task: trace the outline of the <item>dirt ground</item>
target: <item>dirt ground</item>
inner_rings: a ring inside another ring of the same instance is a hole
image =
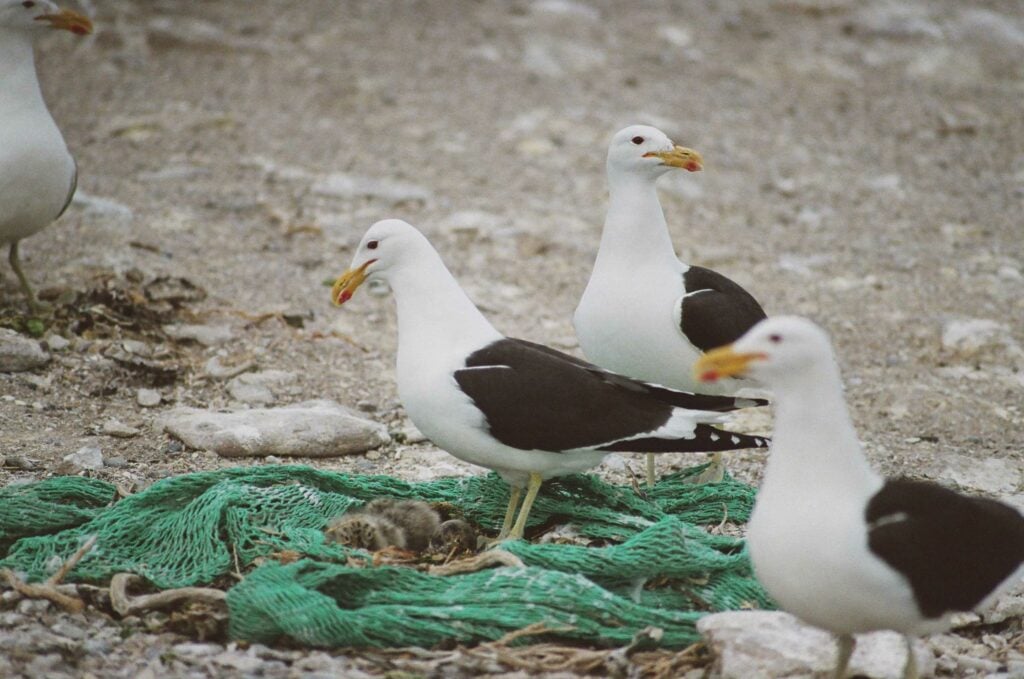
[[[378,218],[401,217],[425,230],[455,274],[500,330],[578,352],[570,320],[596,253],[606,202],[604,156],[611,133],[630,123],[651,123],[704,154],[705,172],[663,179],[662,202],[681,258],[724,272],[751,290],[769,312],[809,315],[833,333],[854,418],[873,462],[886,473],[936,479],[1024,504],[1024,11],[1017,2],[799,0],[635,3],[562,0],[409,2],[95,0],[95,36],[48,35],[38,44],[38,65],[46,98],[79,164],[79,198],[61,221],[21,245],[29,276],[57,308],[46,329],[71,341],[47,366],[32,373],[0,374],[0,485],[69,471],[61,457],[90,445],[118,463],[93,473],[135,491],[166,475],[240,463],[184,449],[153,425],[174,404],[218,408],[232,403],[223,381],[209,377],[209,359],[296,373],[277,403],[330,397],[398,430],[405,425],[392,376],[397,324],[389,297],[362,295],[341,310],[332,308],[324,282],[344,270],[363,231]],[[416,475],[393,445],[377,455],[314,461],[320,468]],[[231,341],[212,346],[171,339],[161,327],[169,322],[231,327]],[[24,327],[26,307],[11,273],[2,265],[1,324]],[[734,473],[755,482],[764,454],[747,451],[731,456]],[[102,425],[113,418],[140,431],[127,439],[103,435]],[[136,403],[138,388],[159,389],[163,403],[150,409]],[[739,425],[768,432],[768,415],[748,415]]]

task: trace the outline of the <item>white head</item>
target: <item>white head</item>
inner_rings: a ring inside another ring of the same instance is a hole
[[[92,33],[93,27],[88,18],[71,10],[61,10],[52,0],[0,0],[0,27],[28,32],[41,31],[48,28],[67,30],[80,35]]]
[[[728,376],[748,376],[756,379],[770,389],[776,389],[783,383],[799,380],[805,374],[819,375],[822,368],[834,370],[835,362],[829,337],[823,329],[806,318],[795,316],[779,316],[766,319],[757,324],[733,344],[710,351],[699,359],[693,368],[697,380],[709,382]]]
[[[622,129],[614,135],[609,146],[607,161],[607,169],[609,176],[624,174],[634,174],[649,177],[652,181],[673,168],[680,168],[692,172],[700,171],[703,167],[702,157],[699,153],[691,149],[676,145],[662,132],[654,127],[642,125],[634,125]]]
[[[336,281],[332,289],[332,299],[337,306],[348,301],[360,285],[367,280],[388,280],[389,273],[402,266],[427,256],[435,252],[426,237],[414,227],[406,222],[398,219],[389,219],[376,222],[370,227],[361,240],[353,257],[351,265]]]

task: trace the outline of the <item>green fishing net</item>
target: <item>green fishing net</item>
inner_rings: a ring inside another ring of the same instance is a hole
[[[323,527],[333,518],[376,497],[413,498],[444,506],[492,535],[500,526],[508,499],[508,486],[495,475],[411,483],[390,477],[330,473],[303,466],[259,466],[188,474],[163,480],[118,502],[114,487],[102,481],[70,476],[0,489],[0,568],[11,568],[33,581],[45,578],[92,535],[99,536],[94,547],[70,574],[68,580],[105,584],[117,572],[137,573],[159,588],[214,584],[228,587],[229,633],[233,638],[270,643],[283,641],[314,646],[425,646],[493,640],[534,623],[544,623],[550,638],[608,646],[625,644],[646,626],[663,629],[662,646],[679,648],[697,639],[694,623],[705,612],[771,605],[753,577],[742,539],[708,533],[702,526],[748,520],[755,489],[733,481],[698,485],[687,481],[701,467],[664,477],[646,494],[583,474],[546,481],[531,513],[528,529],[567,523],[579,538],[570,544],[511,541],[500,546],[526,564],[443,577],[405,566],[373,566],[368,554],[324,540]],[[245,576],[234,585],[233,573]]]

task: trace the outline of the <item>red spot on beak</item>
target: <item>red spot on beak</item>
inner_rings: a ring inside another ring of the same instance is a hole
[[[713,370],[708,370],[701,374],[700,380],[704,382],[712,382],[716,381],[720,377],[719,373]]]
[[[685,169],[690,172],[696,172],[702,169],[701,165],[695,161],[690,161],[685,165]]]
[[[338,305],[343,304],[349,300],[350,300],[352,296],[352,292],[348,290],[344,290],[339,294],[338,301]]]

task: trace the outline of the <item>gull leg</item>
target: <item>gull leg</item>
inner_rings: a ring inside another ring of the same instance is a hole
[[[646,468],[647,488],[653,488],[656,482],[655,463],[655,455],[652,453],[646,453]]]
[[[37,315],[44,311],[44,307],[39,303],[34,293],[27,277],[23,271],[18,253],[18,241],[14,241],[10,244],[9,253],[9,262],[18,279],[25,294],[32,313]]]
[[[515,517],[515,511],[518,505],[523,489],[518,486],[510,486],[510,497],[509,502],[503,522],[502,527],[497,537],[498,542],[504,539],[508,536],[513,524],[513,520]]]
[[[849,634],[844,634],[839,636],[838,641],[837,663],[833,675],[833,679],[845,679],[847,667],[854,650],[855,644],[855,638]]]
[[[522,539],[530,510],[542,483],[542,479],[539,473],[531,472],[527,489],[527,493],[525,497],[517,520],[508,537],[511,539]]]
[[[910,635],[905,635],[904,637],[907,649],[907,658],[904,669],[903,675],[903,679],[919,679],[919,675],[917,665],[916,656],[914,652],[913,643],[914,639]]]

